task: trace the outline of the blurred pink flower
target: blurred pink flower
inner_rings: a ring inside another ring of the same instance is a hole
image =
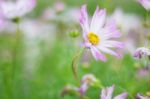
[[[43,20],[47,21],[51,21],[55,22],[56,25],[56,23],[61,21],[62,22],[66,25],[70,25],[69,26],[73,24],[79,24],[77,22],[79,18],[80,13],[80,9],[76,8],[73,8],[71,7],[67,9],[65,9],[62,11],[60,12],[62,13],[58,13],[57,9],[53,7],[50,7],[46,8],[43,12],[42,16]],[[71,17],[68,17],[69,16]]]
[[[138,93],[136,97],[136,99],[150,99],[150,97],[146,96],[142,96],[144,95]]]
[[[89,83],[90,84],[92,82],[97,80],[95,76],[92,74],[88,74],[84,75],[81,81],[81,83]]]
[[[62,12],[65,8],[65,4],[62,2],[61,1],[61,0],[60,1],[58,0],[54,5],[55,10],[58,12]]]
[[[4,28],[5,24],[5,23],[4,19],[0,18],[0,31]]]
[[[21,17],[33,10],[33,8],[34,8],[36,4],[36,0],[17,0],[16,2],[6,1],[2,1],[0,5],[0,7],[5,18],[12,19],[16,18]]]
[[[78,88],[74,86],[70,85],[66,85],[63,89],[61,93],[62,98],[63,97],[67,94],[72,94],[77,92],[78,90]]]
[[[100,99],[112,99],[112,95],[114,90],[114,86],[110,86],[112,87],[109,87],[102,89],[101,94],[100,98],[101,97]],[[127,95],[128,94],[124,92],[124,93],[121,94],[114,97],[113,99],[126,99]]]
[[[87,74],[85,75],[84,75],[81,81],[81,85],[79,89],[78,89],[81,94],[85,94],[85,93],[89,87],[90,86],[94,83],[92,82],[96,82],[97,81],[96,77],[92,74]]]
[[[117,28],[118,26],[123,34],[124,35],[125,35],[131,31],[132,30],[137,30],[137,26],[138,28],[141,27],[142,21],[140,17],[135,14],[131,13],[125,13],[122,8],[116,8],[112,14],[110,15],[108,19],[111,20],[115,20],[116,22]]]
[[[83,83],[78,90],[79,90],[80,94],[85,94],[87,90],[89,87],[90,86],[86,83]]]
[[[83,36],[85,43],[85,47],[90,48],[91,51],[95,59],[98,60],[106,61],[107,60],[104,54],[102,54],[102,52],[110,54],[118,57],[118,53],[117,53],[110,49],[111,48],[123,48],[124,44],[121,42],[116,41],[111,38],[119,38],[121,35],[119,31],[117,29],[116,25],[114,21],[110,21],[106,23],[105,21],[106,17],[106,11],[107,10],[103,9],[100,10],[98,6],[95,12],[91,21],[91,22],[90,26],[89,26],[87,10],[86,5],[83,5],[81,9],[81,12],[80,23],[83,30]]]
[[[6,24],[4,23],[6,23],[4,17],[4,16],[1,12],[2,12],[0,8],[0,32],[2,30],[3,30]],[[1,0],[0,3],[2,2]]]
[[[138,59],[141,59],[142,57],[146,57],[150,55],[150,52],[148,48],[142,47],[137,49],[136,50],[134,54],[134,57]]]
[[[138,0],[138,1],[146,10],[150,10],[150,0]]]
[[[149,73],[149,70],[147,69],[140,69],[139,68],[137,77],[139,78],[148,77]]]

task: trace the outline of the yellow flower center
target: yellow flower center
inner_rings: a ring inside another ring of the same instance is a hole
[[[89,41],[92,45],[98,45],[100,41],[100,40],[99,36],[92,32],[88,33],[87,37]]]

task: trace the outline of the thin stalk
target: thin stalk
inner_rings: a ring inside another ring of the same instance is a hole
[[[150,27],[149,20],[149,15],[150,11],[146,11],[145,19],[145,23],[146,27]]]
[[[82,54],[85,48],[80,49],[78,52],[77,52],[73,58],[72,63],[72,69],[75,79],[79,80],[78,79],[77,70],[78,69],[78,65],[79,61],[78,63],[80,57]]]
[[[12,99],[14,97],[13,92],[14,94],[15,84],[16,72],[18,68],[17,66],[18,64],[17,65],[18,60],[18,56],[20,47],[20,41],[21,37],[20,39],[21,36],[19,26],[19,22],[17,22],[17,26],[16,33],[14,39],[14,43],[12,55],[12,66],[10,70],[11,70],[11,76],[10,74],[11,78],[10,76],[11,82],[11,87],[10,85],[11,89],[12,92],[11,93],[12,95]]]
[[[20,41],[20,37],[21,35],[20,34],[19,23],[17,23],[17,27],[15,39],[13,53],[13,59],[12,63],[13,61],[12,65],[13,63],[12,70],[12,75],[14,78],[15,74],[16,70],[15,72],[17,66],[17,62],[18,50]]]

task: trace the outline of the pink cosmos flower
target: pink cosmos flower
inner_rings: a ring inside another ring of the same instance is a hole
[[[78,90],[80,94],[85,94],[89,87],[90,86],[86,83],[83,83]]]
[[[4,16],[1,12],[1,8],[0,10],[0,31],[4,29],[5,25],[5,21]],[[2,2],[1,0],[0,3]]]
[[[138,0],[138,1],[146,10],[150,10],[150,0]]]
[[[150,97],[146,96],[142,96],[144,95],[138,93],[136,97],[136,99],[150,99]]]
[[[72,94],[77,92],[78,90],[78,88],[74,86],[70,85],[66,85],[63,89],[61,93],[62,98],[63,97],[68,94],[71,94],[72,96]]]
[[[0,17],[0,31],[4,28],[5,24],[5,23],[4,19]]]
[[[57,12],[62,12],[65,8],[65,4],[60,0],[56,1],[56,3],[54,4],[54,8],[55,8]]]
[[[16,2],[6,1],[2,1],[0,5],[0,7],[4,16],[9,19],[11,19],[21,17],[33,10],[33,8],[34,8],[36,4],[36,0],[17,0]]]
[[[150,55],[150,52],[148,48],[142,47],[137,49],[136,50],[134,54],[134,57],[138,59],[141,59],[142,57],[146,57]]]
[[[125,92],[121,94],[116,96],[113,98],[112,97],[113,92],[114,90],[114,86],[110,86],[112,87],[109,87],[102,89],[101,94],[100,98],[101,97],[100,99],[126,99],[127,95],[127,93],[125,93]]]
[[[92,54],[96,60],[99,60],[106,61],[106,58],[104,54],[102,53],[107,53],[118,57],[118,53],[117,53],[110,49],[111,48],[123,48],[123,46],[124,44],[120,42],[114,40],[114,38],[119,38],[121,36],[119,31],[117,29],[116,25],[114,21],[106,22],[106,10],[104,9],[99,9],[99,7],[98,6],[94,14],[90,24],[89,25],[89,21],[87,11],[86,5],[83,5],[81,9],[81,12],[80,23],[83,30],[83,36],[85,43],[84,42],[85,47],[90,48]]]
[[[84,76],[83,77],[81,81],[81,85],[79,89],[78,89],[81,94],[85,94],[85,93],[88,89],[93,83],[94,82],[98,81],[97,80],[96,77],[92,74],[87,74]]]

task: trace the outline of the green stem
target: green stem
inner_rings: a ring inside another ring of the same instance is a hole
[[[13,61],[12,65],[13,63],[12,72],[12,77],[14,77],[15,76],[15,72],[17,64],[18,48],[19,48],[20,38],[21,35],[20,34],[19,23],[17,23],[17,27],[15,40],[14,44],[13,55]]]
[[[13,42],[12,55],[12,59],[10,64],[6,66],[5,65],[4,74],[5,78],[4,76],[4,81],[6,93],[5,92],[6,96],[5,94],[5,99],[13,99],[14,87],[15,75],[16,69],[17,57],[18,49],[20,38],[19,23],[17,23],[17,28],[15,37],[13,38]]]
[[[18,57],[19,50],[20,44],[20,38],[21,36],[19,26],[19,22],[15,24],[17,24],[17,26],[16,33],[14,39],[14,44],[12,54],[12,66],[10,70],[11,70],[11,76],[10,74],[11,78],[10,76],[11,81],[11,85],[10,88],[12,92],[11,91],[11,96],[13,99],[13,95],[15,87],[15,83],[16,79],[15,81],[16,74],[16,70],[19,69],[17,67],[18,63],[17,65]]]
[[[5,77],[3,77],[4,79],[3,78],[5,87],[5,93],[4,97],[5,99],[9,99],[12,98],[12,81],[10,73],[7,71],[9,71],[9,67],[6,67],[4,71],[4,73]]]
[[[79,80],[78,79],[77,72],[78,65],[78,61],[83,52],[85,48],[80,49],[78,52],[77,52],[73,58],[72,63],[72,69],[75,79]]]
[[[150,27],[149,22],[148,24],[149,20],[149,11],[146,11],[145,20],[146,27]]]

